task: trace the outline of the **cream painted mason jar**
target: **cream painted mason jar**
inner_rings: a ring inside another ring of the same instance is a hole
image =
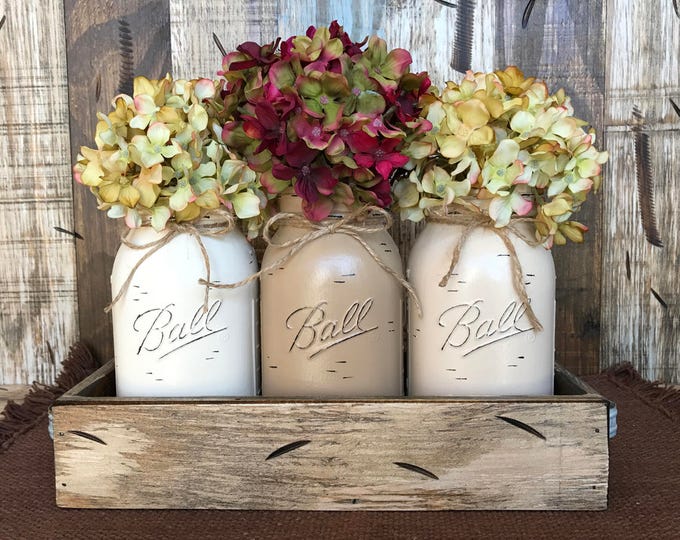
[[[262,273],[261,281],[262,394],[268,396],[343,397],[401,396],[403,392],[402,294],[400,283],[379,266],[357,240],[345,234],[337,232],[311,241],[275,270]],[[401,275],[402,267],[397,247],[387,231],[360,234],[381,260]],[[294,241],[308,233],[310,229],[282,224],[272,238],[275,243]],[[269,245],[261,265],[265,268],[281,258],[291,249]],[[280,211],[301,214],[301,200],[296,196],[284,195],[280,203]],[[334,211],[329,220],[339,219],[345,214]]]
[[[422,304],[423,316],[419,318],[413,306],[409,306],[409,396],[540,395],[553,394],[555,295],[555,272],[551,252],[540,246],[532,247],[512,233],[508,232],[521,264],[522,278],[532,307],[543,328],[541,332],[535,332],[513,287],[510,255],[502,240],[491,229],[480,227],[475,228],[464,243],[459,261],[453,270],[445,287],[439,287],[440,282],[449,269],[454,248],[460,240],[464,226],[430,221],[419,236],[410,255],[407,275]],[[517,224],[526,229],[526,237],[532,237],[528,224]]]
[[[204,308],[205,287],[197,282],[206,276],[205,262],[197,239],[186,233],[180,233],[154,253],[137,268],[128,289],[112,308],[114,339],[116,386],[118,396],[254,396],[257,391],[258,343],[257,326],[257,282],[234,289],[210,289],[206,312]],[[209,257],[212,282],[232,283],[242,280],[257,271],[256,257],[251,246],[239,231],[234,230],[217,236],[200,235]],[[139,250],[130,248],[122,244],[115,259],[111,279],[113,299],[117,295],[135,265],[151,248]],[[159,233],[146,226],[131,231],[126,240],[136,245],[145,245],[160,239],[167,231]]]

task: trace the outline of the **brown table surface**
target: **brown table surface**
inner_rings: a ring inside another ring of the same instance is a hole
[[[204,538],[348,539],[355,538],[433,539],[438,538],[610,538],[614,539],[631,538],[680,539],[680,392],[646,384],[631,369],[620,369],[616,372],[583,378],[618,406],[618,434],[610,443],[609,509],[602,512],[461,512],[263,512],[198,510],[66,510],[55,507],[54,472],[52,446],[44,416],[33,428],[19,436],[0,458],[0,539],[78,539],[123,538],[127,539]]]

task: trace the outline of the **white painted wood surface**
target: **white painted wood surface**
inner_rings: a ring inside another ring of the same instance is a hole
[[[613,364],[622,360],[631,361],[645,378],[677,384],[680,379],[680,350],[677,345],[680,334],[680,188],[677,175],[680,158],[680,117],[674,112],[669,97],[680,105],[680,19],[673,10],[673,2],[662,0],[631,1],[627,0],[608,0],[606,106],[606,144],[611,156],[604,185],[602,284],[602,355],[604,364]],[[645,239],[637,192],[632,107],[637,105],[645,118],[643,129],[649,138],[656,217],[664,247],[653,246]]]
[[[0,0],[0,18],[7,17],[0,31],[0,176],[3,188],[0,192],[0,383],[53,382],[61,361],[78,335],[75,265],[75,239],[70,235],[56,231],[54,227],[73,230],[71,171],[69,161],[68,102],[63,17],[63,3],[59,0],[30,0],[20,1]]]

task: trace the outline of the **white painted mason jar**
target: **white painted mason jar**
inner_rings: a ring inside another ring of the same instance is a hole
[[[261,275],[262,394],[268,396],[328,397],[403,396],[402,286],[375,261],[356,239],[341,233],[333,233],[311,241],[281,266]],[[403,276],[402,264],[396,244],[386,231],[360,234],[383,262]],[[295,240],[310,232],[307,228],[284,225],[279,227],[273,238],[276,243]],[[269,245],[262,262],[263,269],[283,257],[290,249]],[[301,214],[300,198],[286,194],[280,201],[280,211]],[[345,215],[335,209],[329,220],[338,219]]]
[[[508,234],[517,253],[530,304],[544,330],[535,332],[527,317],[525,308],[517,296],[513,287],[510,254],[497,234],[485,227],[476,227],[464,243],[459,261],[450,274],[448,283],[444,288],[438,285],[449,269],[454,248],[460,240],[464,226],[435,222],[428,222],[411,251],[407,274],[422,304],[423,316],[419,318],[413,305],[409,305],[409,396],[546,395],[553,393],[554,365],[555,273],[551,252],[540,246],[531,246],[508,230]],[[526,237],[532,237],[528,224],[517,224],[526,228]]]
[[[204,311],[205,287],[197,282],[207,274],[204,259],[196,238],[186,233],[180,233],[154,253],[138,267],[126,292],[112,307],[115,360],[116,390],[118,396],[176,397],[181,396],[254,396],[257,391],[258,343],[257,326],[257,283],[253,282],[235,289],[209,289],[208,310]],[[217,236],[200,235],[209,257],[211,281],[217,283],[235,283],[257,272],[255,252],[240,231],[234,230]],[[117,295],[135,265],[151,248],[136,250],[121,244],[114,262],[111,280],[113,299]],[[161,238],[167,231],[158,232],[146,226],[131,231],[126,240],[136,245],[145,245]]]

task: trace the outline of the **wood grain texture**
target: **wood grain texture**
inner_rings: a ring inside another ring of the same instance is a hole
[[[73,229],[72,195],[68,154],[68,120],[67,85],[62,2],[56,0],[16,2],[0,0],[0,19],[4,17],[4,23],[0,29],[0,48],[3,52],[0,58],[0,176],[3,186],[0,196],[0,332],[0,383],[53,382],[62,358],[66,356],[69,345],[78,337],[75,256],[75,239],[53,228]]]
[[[236,46],[245,41],[267,42],[275,40],[278,11],[276,0],[235,0],[227,2],[194,2],[190,0],[170,0],[169,5],[171,25],[172,61],[172,70],[176,77],[187,78],[205,77],[214,78],[221,67],[222,56],[212,39],[207,39],[215,33],[227,52],[235,50]]]
[[[645,240],[635,184],[634,136],[632,132],[607,132],[607,143],[609,150],[619,156],[609,164],[610,177],[616,179],[616,185],[608,190],[605,207],[603,267],[610,270],[603,275],[603,320],[606,330],[602,335],[603,359],[613,365],[622,359],[630,361],[645,378],[677,384],[679,380],[680,356],[678,349],[678,336],[680,332],[680,294],[678,276],[680,260],[680,244],[678,236],[680,217],[677,210],[680,204],[680,196],[674,172],[666,163],[680,163],[680,132],[656,131],[649,134],[651,155],[655,157],[654,177],[657,196],[656,211],[664,241],[664,248],[655,247]],[[630,268],[630,279],[627,274],[626,267]]]
[[[680,282],[677,277],[680,258],[680,217],[677,210],[680,204],[680,189],[676,176],[680,155],[680,120],[670,101],[680,99],[680,25],[670,1],[630,2],[623,0],[608,0],[607,11],[617,17],[607,17],[606,143],[611,155],[608,173],[609,182],[604,183],[605,199],[603,222],[604,246],[602,254],[603,278],[602,345],[603,367],[624,360],[631,361],[644,377],[674,383],[680,381],[680,353],[677,346],[680,324]],[[656,216],[664,247],[656,247],[646,242],[636,184],[634,140],[632,108],[638,106],[644,118],[643,132],[647,135],[655,197]]]
[[[130,90],[132,75],[142,74],[150,78],[160,78],[170,71],[170,52],[169,11],[167,0],[132,0],[121,3],[102,0],[66,0],[64,4],[66,27],[66,47],[68,67],[71,147],[70,159],[74,160],[81,146],[93,146],[97,111],[109,112],[111,99],[121,90]],[[81,340],[87,344],[100,359],[113,357],[111,317],[104,313],[104,308],[110,301],[110,272],[124,225],[120,221],[112,220],[96,208],[96,200],[88,190],[78,185],[73,193],[76,230],[82,234],[85,239],[77,242],[77,254],[79,322]]]
[[[527,28],[522,28],[522,15],[527,4],[527,0],[514,0],[503,2],[483,1],[496,5],[494,27],[482,20],[483,28],[495,27],[495,44],[494,65],[500,67],[513,64],[519,66],[526,74],[546,80],[551,91],[563,88],[572,97],[576,115],[589,121],[601,137],[603,130],[604,106],[605,27],[604,0],[581,2],[577,0],[536,2],[527,23]],[[601,292],[601,273],[600,256],[603,232],[600,221],[602,195],[594,194],[575,218],[591,227],[584,243],[554,247],[553,252],[557,275],[556,308],[556,361],[578,374],[595,373],[599,371]]]
[[[197,508],[355,510],[531,509],[569,509],[594,510],[606,508],[608,467],[607,407],[598,395],[562,396],[525,401],[519,399],[435,399],[300,401],[292,402],[262,398],[177,400],[85,397],[94,388],[105,388],[104,380],[113,376],[109,365],[54,405],[57,505],[65,507],[144,508]]]

